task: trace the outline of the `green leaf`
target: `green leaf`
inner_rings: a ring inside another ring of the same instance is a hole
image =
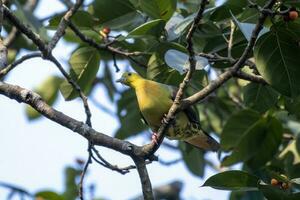
[[[183,159],[186,166],[189,170],[192,173],[197,176],[203,177],[204,173],[205,162],[204,159],[204,152],[196,148],[195,148],[188,144],[182,142],[180,143],[179,144],[179,148],[180,148]]]
[[[77,82],[84,94],[88,94],[90,90],[99,68],[100,60],[100,56],[98,52],[95,48],[89,47],[80,47],[73,52],[69,61],[70,65],[71,65],[70,76]],[[66,100],[71,100],[79,96],[78,91],[72,87],[72,85],[65,80],[61,85],[60,90]]]
[[[121,97],[117,102],[118,108],[117,112],[119,120],[121,125],[115,134],[115,138],[116,137],[120,139],[125,139],[129,137],[137,134],[147,129],[147,126],[143,124],[141,120],[141,116],[138,105],[136,97],[134,90],[130,89],[123,91]]]
[[[51,191],[39,191],[41,192],[37,192],[34,196],[35,196],[35,199],[42,200],[64,200],[63,196],[55,192]]]
[[[236,15],[244,11],[244,9],[243,8],[247,6],[247,1],[245,0],[226,0],[225,3],[214,9],[210,16],[210,19],[213,21],[222,21],[230,17],[231,17],[230,11],[231,12],[235,15]]]
[[[184,47],[176,43],[161,43],[156,47],[157,51],[153,53],[148,62],[147,73],[147,78],[155,81],[159,82],[176,86],[183,80],[183,76],[180,75],[178,71],[171,68],[165,63],[164,56],[166,52],[170,49],[174,49],[185,52],[186,51]]]
[[[91,14],[87,12],[82,10],[78,10],[72,17],[72,21],[74,25],[75,25],[80,29],[90,29],[99,24],[99,20],[98,20],[91,15]],[[51,18],[50,22],[49,20],[49,24],[47,27],[47,28],[56,29],[60,22],[62,17],[66,14],[64,13],[60,13],[62,14],[58,14]]]
[[[171,17],[176,9],[177,0],[140,0],[140,6],[142,10],[152,18],[155,19],[162,19],[166,21],[171,18]]]
[[[263,118],[258,121],[248,129],[238,142],[237,146],[234,149],[233,153],[229,156],[225,157],[221,164],[224,166],[228,166],[237,163],[241,161],[248,161],[247,165],[257,168],[265,164],[268,160],[272,159],[275,154],[276,153],[281,142],[283,132],[282,127],[279,121],[272,117],[266,117],[268,118]]]
[[[94,0],[89,9],[93,15],[99,18],[100,23],[108,22],[109,21],[117,18],[132,12],[135,12],[135,9],[133,5],[127,0]]]
[[[24,8],[18,1],[14,0],[14,4],[16,5],[17,9],[14,13],[17,17],[17,18],[22,20],[22,24],[23,23],[30,27],[34,32],[38,33],[40,37],[44,40],[49,41],[50,39],[47,34],[47,32],[42,23],[33,13],[25,9]]]
[[[245,23],[239,22],[231,11],[230,12],[230,13],[233,19],[233,21],[235,24],[240,30],[244,36],[247,40],[249,42],[251,38],[252,33],[255,28],[256,24],[249,23]],[[260,32],[257,38],[258,38],[265,33],[268,32],[268,29],[267,29],[263,27],[263,28]]]
[[[300,78],[299,80],[300,72],[300,67],[299,69],[300,60],[296,58],[300,55],[300,48],[297,41],[299,38],[292,28],[282,25],[284,26],[280,26],[274,27],[272,31],[266,34],[259,38],[255,46],[254,52],[257,68],[260,73],[263,77],[268,83],[282,94],[292,97],[294,97],[300,94]],[[298,27],[300,29],[300,23]]]
[[[35,90],[34,88],[34,92],[38,93],[43,99],[46,103],[47,102],[50,106],[54,104],[54,103],[57,98],[59,87],[63,80],[63,79],[57,76],[50,76],[42,82]],[[28,104],[26,107],[26,115],[30,121],[31,120],[36,119],[42,115],[30,106]]]
[[[259,184],[259,189],[264,195],[268,200],[299,200],[300,198],[300,193],[291,193],[287,191],[285,191],[271,185]]]
[[[280,95],[269,86],[256,83],[248,83],[243,89],[243,94],[244,102],[247,107],[251,108],[260,112],[264,112],[268,110],[270,108],[275,105],[275,104],[278,100],[279,96]]]
[[[66,167],[65,170],[65,190],[63,194],[64,199],[67,200],[71,200],[76,199],[77,196],[78,198],[78,185],[77,181],[79,178],[82,172],[82,170],[79,170],[75,168],[71,167]]]
[[[294,98],[287,98],[289,97],[284,98],[284,102],[285,108],[290,114],[293,114],[297,116],[297,118],[300,118],[300,96],[298,96]]]
[[[135,27],[140,24],[143,23],[143,19],[141,15],[137,12],[135,8],[129,0],[96,0],[90,5],[89,10],[89,12],[99,19],[99,22],[104,26],[108,27],[113,30],[119,29],[122,30],[127,29],[125,30],[130,30],[131,27]]]
[[[260,119],[260,116],[258,112],[250,110],[243,110],[239,112],[232,115],[228,120],[225,125],[221,134],[221,148],[226,151],[227,151],[237,146],[238,142],[248,130],[252,126]]]
[[[157,19],[157,20],[150,21],[145,23],[131,31],[127,36],[127,38],[135,37],[152,36],[158,38],[159,38],[161,34],[164,29],[165,23],[165,21],[161,19]]]
[[[259,191],[232,191],[230,196],[229,200],[265,200],[265,199],[261,192]]]
[[[202,187],[207,186],[217,189],[224,190],[245,191],[254,191],[258,190],[257,185],[258,181],[259,181],[258,177],[255,176],[248,173],[248,172],[236,170],[235,170],[223,172],[220,173],[212,176],[208,179],[205,182],[202,186]]]

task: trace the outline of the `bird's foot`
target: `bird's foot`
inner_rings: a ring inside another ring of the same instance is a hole
[[[151,139],[152,137],[152,143],[156,144],[157,146],[158,144],[158,134],[154,132],[153,131],[152,135]]]

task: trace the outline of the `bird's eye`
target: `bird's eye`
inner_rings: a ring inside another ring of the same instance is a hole
[[[128,76],[131,76],[133,74],[129,73],[128,72]]]

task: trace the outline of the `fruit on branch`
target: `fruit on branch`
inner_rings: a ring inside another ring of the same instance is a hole
[[[295,9],[294,11],[290,11],[289,14],[289,19],[292,20],[292,21],[297,19],[298,17],[298,13]]]

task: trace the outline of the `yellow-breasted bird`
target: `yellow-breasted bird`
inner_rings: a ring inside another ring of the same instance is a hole
[[[126,72],[116,81],[127,85],[135,90],[136,95],[140,111],[144,120],[155,134],[157,132],[161,124],[161,122],[164,116],[169,110],[173,103],[176,94],[176,90],[174,87],[164,84],[142,78],[139,74],[128,72]],[[174,122],[170,125],[166,133],[166,137],[170,139],[182,140],[192,145],[202,149],[216,151],[219,149],[219,143],[210,136],[204,131],[201,128],[198,116],[192,108],[193,107],[189,107],[184,110],[178,113],[175,118]],[[155,140],[155,136],[153,139]]]

